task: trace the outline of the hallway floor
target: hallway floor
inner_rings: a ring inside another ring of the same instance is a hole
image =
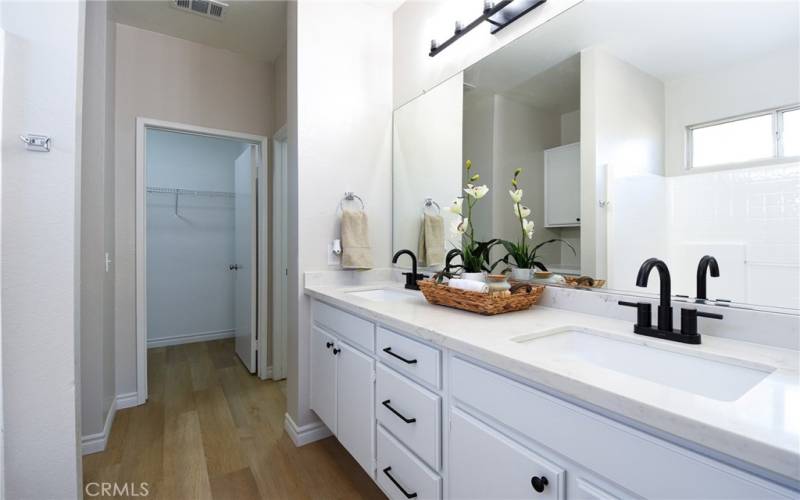
[[[84,482],[149,483],[149,498],[173,499],[338,499],[385,498],[379,489],[341,445],[332,437],[297,449],[283,430],[285,407],[285,382],[263,381],[248,373],[235,355],[233,339],[151,349],[148,351],[149,399],[145,405],[118,411],[114,422],[106,452],[83,456]]]

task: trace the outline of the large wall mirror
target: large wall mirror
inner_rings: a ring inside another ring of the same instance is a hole
[[[591,276],[605,289],[641,293],[657,292],[658,280],[651,280],[651,290],[634,286],[639,265],[650,256],[666,261],[671,271],[674,294],[695,298],[696,269],[701,256],[712,255],[719,264],[720,277],[708,278],[708,299],[797,310],[800,306],[800,8],[797,2],[639,2],[586,0],[394,112],[394,248],[418,249],[423,199],[434,196],[444,210],[461,191],[463,162],[468,159],[491,189],[475,218],[476,228],[483,236],[515,240],[521,237],[508,192],[515,169],[522,168],[518,181],[535,225],[533,244],[553,239],[561,241],[543,246],[537,256],[550,271],[568,276]],[[448,242],[458,239],[445,227]]]

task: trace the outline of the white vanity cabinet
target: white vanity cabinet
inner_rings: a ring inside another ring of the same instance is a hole
[[[461,497],[459,481],[469,481],[468,470],[482,470],[487,475],[485,482],[495,482],[497,477],[506,478],[490,488],[498,488],[493,495],[486,485],[486,495],[508,498],[536,498],[534,488],[524,491],[525,476],[547,477],[548,483],[539,493],[542,498],[698,498],[755,499],[794,498],[792,493],[776,485],[577,406],[457,357],[451,358],[450,464],[449,489],[453,498]],[[471,446],[481,446],[484,454],[468,453]],[[479,489],[483,483],[473,480],[468,489]],[[466,446],[461,440],[467,440],[472,443]],[[534,486],[528,478],[527,487]]]
[[[374,323],[315,299],[311,337],[311,407],[390,499],[491,499],[540,498],[548,500],[638,498],[734,498],[751,499],[796,498],[798,493],[621,422],[539,389],[496,368]]]
[[[374,477],[375,459],[375,440],[374,389],[375,361],[372,355],[350,344],[374,345],[374,328],[370,322],[365,330],[363,320],[323,304],[316,303],[314,310],[316,324],[312,326],[310,351],[311,355],[310,406],[328,428],[357,461],[370,475]],[[335,317],[333,321],[323,321]],[[356,329],[348,328],[352,324]]]

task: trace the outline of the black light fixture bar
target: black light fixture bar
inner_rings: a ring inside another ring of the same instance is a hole
[[[483,14],[463,28],[460,23],[456,22],[456,27],[454,35],[441,44],[437,44],[435,40],[432,40],[429,56],[434,57],[457,40],[482,23],[491,17],[494,16],[511,3],[514,0],[502,0],[493,5],[489,2],[485,2],[485,6]]]
[[[495,34],[529,12],[543,4],[548,0],[515,0],[514,4],[488,18],[487,21],[492,24],[491,33]]]

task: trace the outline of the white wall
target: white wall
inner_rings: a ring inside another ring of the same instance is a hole
[[[668,178],[670,198],[665,211],[668,217],[671,258],[670,268],[679,270],[674,281],[674,292],[695,296],[694,271],[700,258],[706,254],[713,255],[719,261],[720,277],[707,280],[709,297],[727,299],[746,303],[800,309],[800,196],[800,164],[792,163],[672,177]]]
[[[5,499],[5,468],[4,451],[5,447],[3,409],[3,387],[2,356],[2,310],[3,306],[2,295],[2,274],[0,274],[0,499]],[[3,129],[3,100],[4,70],[5,36],[5,32],[0,28],[0,137],[2,137]],[[0,221],[2,221],[2,185],[3,155],[0,150]],[[2,10],[0,7],[0,27],[3,27],[2,18]],[[0,250],[2,247],[2,233],[0,230]]]
[[[488,22],[477,28],[431,59],[428,54],[431,38],[442,42],[452,35],[454,22],[458,19],[467,24],[483,12],[483,0],[411,0],[402,4],[394,13],[394,58],[394,108],[400,106],[441,82],[461,71],[493,52],[580,2],[582,0],[551,0],[526,15],[496,35],[491,35]]]
[[[3,86],[2,187],[2,248],[2,366],[4,423],[5,491],[7,498],[75,498],[81,495],[81,465],[79,453],[78,359],[80,245],[78,221],[80,212],[80,163],[84,6],[82,2],[1,2],[2,28],[6,33],[5,69]],[[53,137],[53,147],[50,153],[27,152],[18,138],[20,134],[39,132]]]
[[[548,112],[497,94],[494,100],[495,104],[493,132],[494,136],[493,183],[492,188],[495,192],[492,209],[493,213],[492,236],[518,242],[521,236],[519,222],[513,211],[513,203],[508,193],[511,188],[511,179],[516,168],[524,169],[519,179],[523,195],[523,204],[530,208],[535,225],[533,244],[559,237],[558,232],[544,227],[544,150],[560,145],[560,114],[553,112]],[[546,245],[538,253],[538,257],[546,264],[560,264],[560,248],[555,245]]]
[[[271,132],[272,111],[270,101],[272,78],[271,66],[230,52],[123,25],[117,24],[116,63],[116,157],[115,161],[116,229],[116,383],[118,395],[136,392],[135,257],[135,123],[137,117],[146,117],[213,128],[267,136]]]
[[[327,269],[327,245],[339,233],[336,209],[344,191],[353,191],[364,199],[369,217],[371,244],[376,267],[388,267],[391,260],[391,202],[392,48],[392,5],[369,2],[326,2],[303,1],[288,4],[288,65],[289,83],[288,116],[289,131],[290,197],[298,218],[290,220],[290,295],[290,313],[287,412],[297,425],[306,425],[317,420],[309,408],[309,299],[302,294],[303,271]]]
[[[616,176],[647,174],[663,175],[664,138],[664,91],[663,82],[598,48],[589,48],[581,51],[581,274],[605,278],[607,273],[606,248],[606,212],[596,203],[606,197],[604,173],[606,166],[613,169]]]
[[[445,229],[445,247],[448,251],[455,245],[460,246],[460,239],[450,231],[450,224],[458,217],[447,209],[454,199],[461,196],[462,158],[463,77],[460,73],[419,98],[395,110],[393,128],[393,250],[410,249],[417,254],[425,198],[430,198],[440,205]],[[410,261],[404,260],[397,264],[404,267],[410,267]],[[429,214],[435,212],[435,208],[427,210]]]
[[[179,216],[175,215],[174,204],[175,198],[173,194],[149,193],[147,197],[147,297],[148,347],[180,342],[191,336],[232,335],[234,328],[234,272],[227,267],[234,262],[234,198],[182,196],[179,200]],[[158,187],[233,192],[234,162],[246,146],[237,141],[157,130],[147,130],[147,171],[148,185]]]
[[[493,166],[494,150],[494,95],[479,94],[469,91],[464,93],[463,116],[463,147],[462,164],[467,160],[472,160],[474,170],[484,176],[486,183],[493,187],[496,185]],[[473,215],[473,223],[476,238],[480,241],[491,239],[492,227],[492,207],[496,193],[493,188],[480,202],[479,208]],[[462,171],[461,185],[466,184],[466,172]]]
[[[666,135],[666,175],[679,175],[685,173],[684,148],[687,126],[777,107],[800,103],[800,72],[797,67],[800,56],[800,47],[794,46],[754,60],[741,62],[729,67],[717,68],[665,83]]]
[[[81,248],[81,436],[91,436],[102,432],[115,395],[114,352],[114,298],[113,265],[106,270],[105,261],[106,252],[113,259],[114,228],[113,155],[113,63],[115,30],[108,21],[109,11],[107,2],[88,2],[86,9],[86,33],[83,92],[92,98],[84,100],[83,115]]]

